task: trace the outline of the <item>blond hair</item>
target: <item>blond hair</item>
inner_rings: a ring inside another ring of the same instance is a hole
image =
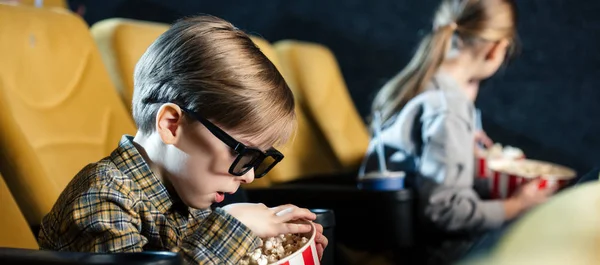
[[[383,86],[374,99],[372,106],[373,113],[380,112],[382,121],[386,121],[405,106],[413,98],[422,93],[435,74],[446,57],[450,49],[459,49],[473,45],[479,41],[498,41],[508,38],[511,42],[509,54],[513,54],[516,49],[518,40],[516,31],[517,17],[516,5],[514,0],[443,0],[435,15],[434,22],[434,30],[422,39],[414,56],[406,67]]]
[[[274,145],[283,144],[291,135],[296,125],[293,94],[277,69],[244,32],[238,29],[228,22],[217,17],[204,15],[181,20],[175,23],[150,46],[136,65],[134,77],[134,89],[132,109],[135,122],[141,132],[148,133],[155,129],[155,116],[162,103],[171,102],[196,112],[226,129],[239,134],[252,137],[260,135],[265,144]]]

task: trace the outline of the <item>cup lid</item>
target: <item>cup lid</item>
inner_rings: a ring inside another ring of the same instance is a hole
[[[317,217],[316,218],[314,222],[320,224],[325,228],[334,227],[335,225],[335,218],[334,211],[330,209],[324,209],[316,208],[314,209],[310,209],[311,212],[315,213]]]

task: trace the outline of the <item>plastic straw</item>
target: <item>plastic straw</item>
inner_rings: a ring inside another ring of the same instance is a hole
[[[381,113],[377,111],[374,115],[374,129],[375,137],[377,140],[376,153],[377,151],[379,165],[379,169],[381,173],[387,172],[387,168],[385,158],[384,151],[384,147],[383,140],[381,136],[381,128],[382,124],[381,119]]]

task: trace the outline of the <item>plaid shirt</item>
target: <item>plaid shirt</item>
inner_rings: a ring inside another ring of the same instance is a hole
[[[250,250],[258,247],[258,238],[245,226],[220,208],[213,211],[192,209],[171,195],[151,170],[133,144],[131,136],[123,136],[117,149],[108,157],[87,166],[75,176],[62,193],[50,213],[43,219],[39,236],[39,243],[42,249],[65,251],[96,252],[134,252],[167,250],[181,253],[186,261],[197,264],[236,264]]]

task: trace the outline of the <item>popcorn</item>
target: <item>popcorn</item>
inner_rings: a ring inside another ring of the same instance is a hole
[[[246,254],[246,256],[241,260],[239,264],[244,265],[265,265],[274,263],[292,254],[302,248],[309,240],[308,238],[295,234],[289,234],[285,235],[281,235],[261,240],[259,248]]]
[[[263,255],[264,256],[259,257],[256,261],[257,265],[267,265],[269,263],[267,257]]]
[[[518,161],[520,162],[507,163],[503,163],[496,166],[495,170],[506,172],[512,174],[519,176],[528,176],[532,177],[541,176],[569,176],[570,172],[561,166],[556,165],[548,163],[544,163],[529,161]]]
[[[278,261],[279,259],[277,255],[275,254],[271,254],[270,256],[269,254],[268,261],[270,263],[274,263]]]
[[[490,158],[497,158],[514,159],[523,158],[524,154],[522,150],[518,148],[510,146],[504,146],[504,147],[499,143],[495,143],[494,145],[486,150],[481,150],[481,154],[485,157]]]
[[[251,254],[251,258],[254,260],[258,260],[262,255],[262,250],[259,248],[255,250],[254,253]]]

